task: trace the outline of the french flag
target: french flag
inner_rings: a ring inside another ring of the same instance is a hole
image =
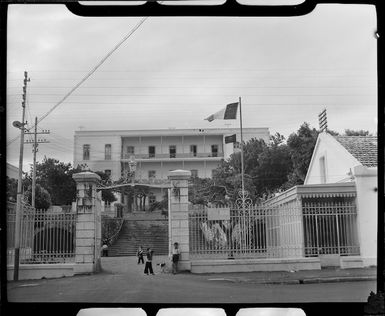
[[[236,103],[232,103],[227,105],[226,107],[215,113],[206,118],[205,120],[207,120],[210,122],[216,119],[225,119],[223,120],[236,119],[237,117],[237,112],[239,103],[237,101]]]

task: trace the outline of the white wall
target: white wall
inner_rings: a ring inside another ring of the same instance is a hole
[[[148,146],[155,146],[155,154],[169,154],[169,145],[175,145],[177,154],[190,153],[190,145],[197,145],[197,153],[211,153],[211,145],[217,144],[219,153],[223,152],[223,139],[222,135],[206,135],[205,140],[202,134],[197,136],[169,136],[157,137],[149,136],[138,138],[140,137],[127,137],[123,138],[123,149],[126,154],[126,146],[135,146],[135,154],[140,155],[148,155]]]
[[[113,180],[117,180],[120,178],[120,174],[121,140],[120,136],[85,136],[79,137],[75,135],[74,166],[75,168],[79,164],[86,164],[93,171],[100,171],[111,170],[111,176]],[[83,160],[83,144],[90,144],[90,160]],[[111,144],[111,160],[105,160],[105,144]]]
[[[137,165],[136,179],[148,179],[148,170],[156,170],[156,179],[167,179],[170,170],[175,170],[179,169],[188,170],[198,170],[198,177],[202,178],[211,177],[213,168],[215,170],[220,162],[218,161],[185,161],[171,160],[173,161],[161,162],[138,162]]]
[[[348,175],[350,168],[352,172],[354,167],[361,165],[359,161],[352,156],[341,144],[330,135],[326,133],[321,133],[318,139],[304,184],[322,184],[321,177],[320,158],[325,156],[325,163],[326,183],[334,183],[347,181],[351,181]]]
[[[88,136],[76,137],[75,135],[75,153],[74,162],[75,168],[78,163],[87,163],[87,165],[89,161],[105,161],[105,144],[111,144],[111,160],[120,160],[121,146],[121,138],[118,136]],[[86,161],[83,161],[83,144],[90,144],[90,160]]]
[[[357,193],[357,219],[359,240],[361,256],[364,266],[377,265],[377,218],[378,214],[377,195],[377,168],[367,168],[363,166],[354,167],[354,171]]]
[[[148,155],[148,146],[156,146],[156,154],[169,154],[169,145],[177,145],[177,154],[190,153],[190,145],[197,145],[197,153],[211,153],[211,145],[218,145],[218,151],[220,158],[225,151],[225,158],[229,156],[233,151],[233,144],[228,144],[224,147],[224,135],[231,135],[238,130],[223,131],[218,130],[202,132],[197,135],[189,135],[183,136],[183,144],[181,135],[166,135],[162,136],[162,145],[160,135],[171,131],[160,131],[159,136],[147,134],[154,131],[138,131],[145,136],[130,135],[128,131],[109,131],[79,132],[75,134],[74,141],[74,166],[86,163],[91,170],[98,171],[111,170],[112,176],[112,180],[118,180],[121,176],[121,149],[126,154],[126,146],[135,146],[135,154]],[[210,158],[206,160],[206,165],[203,161],[171,161],[163,162],[162,168],[160,162],[143,162],[137,161],[137,173],[136,178],[147,179],[149,170],[156,170],[156,179],[167,179],[168,171],[177,169],[198,170],[198,177],[211,177],[212,170],[218,166],[220,160],[210,161]],[[268,142],[269,136],[269,132],[267,128],[260,128],[258,129],[245,129],[244,140],[247,141],[253,137],[257,138],[261,138]],[[90,160],[83,161],[83,144],[90,144]],[[111,144],[111,160],[105,160],[105,144]],[[191,130],[185,130],[186,134],[191,133]],[[236,136],[240,139],[240,135]]]

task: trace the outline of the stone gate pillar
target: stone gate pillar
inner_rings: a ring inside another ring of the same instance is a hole
[[[188,181],[191,176],[191,172],[186,170],[175,170],[170,172],[168,177],[171,181],[170,204],[169,216],[170,226],[170,242],[172,247],[175,242],[178,242],[181,253],[180,261],[178,265],[178,270],[191,270],[191,265],[189,253],[189,229],[188,206]]]
[[[76,206],[77,220],[76,225],[75,262],[74,273],[77,274],[97,272],[100,268],[101,234],[100,209],[100,203],[96,189],[97,181],[101,179],[97,174],[90,172],[83,172],[72,175],[77,185],[77,197]]]

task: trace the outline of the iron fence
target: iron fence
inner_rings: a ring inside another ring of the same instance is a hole
[[[190,256],[194,259],[209,259],[216,258],[221,259],[244,258],[292,258],[316,256],[323,254],[358,255],[359,251],[356,222],[356,209],[354,203],[324,204],[320,205],[302,204],[299,200],[285,205],[273,206],[253,206],[242,208],[235,206],[227,207],[227,217],[221,218],[210,216],[210,213],[217,213],[226,208],[190,208],[189,213],[189,224]]]
[[[62,263],[73,262],[75,257],[75,249],[76,213],[50,213],[46,211],[36,210],[26,205],[23,205],[23,212],[21,220],[20,251],[20,264],[37,263]],[[7,213],[7,263],[12,265],[14,261],[15,212],[16,208],[14,203],[9,203]]]
[[[315,256],[332,254],[347,255],[360,255],[359,244],[357,234],[357,213],[356,206],[353,200],[336,203],[303,203],[304,226],[305,246],[305,256]]]
[[[244,209],[237,207],[232,207],[228,209],[229,217],[225,219],[210,220],[209,212],[218,212],[218,208],[208,208],[191,210],[189,213],[190,247],[190,254],[192,258],[271,258],[294,257],[301,256],[303,251],[301,230],[302,222],[302,217],[296,208],[291,207],[284,210],[284,211],[276,207],[257,207],[251,206]]]

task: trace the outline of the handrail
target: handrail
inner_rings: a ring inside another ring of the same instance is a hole
[[[120,218],[121,222],[119,228],[118,228],[116,233],[109,238],[108,239],[110,245],[111,245],[115,242],[116,238],[119,234],[122,228],[124,222],[124,218],[122,218],[124,217]]]

